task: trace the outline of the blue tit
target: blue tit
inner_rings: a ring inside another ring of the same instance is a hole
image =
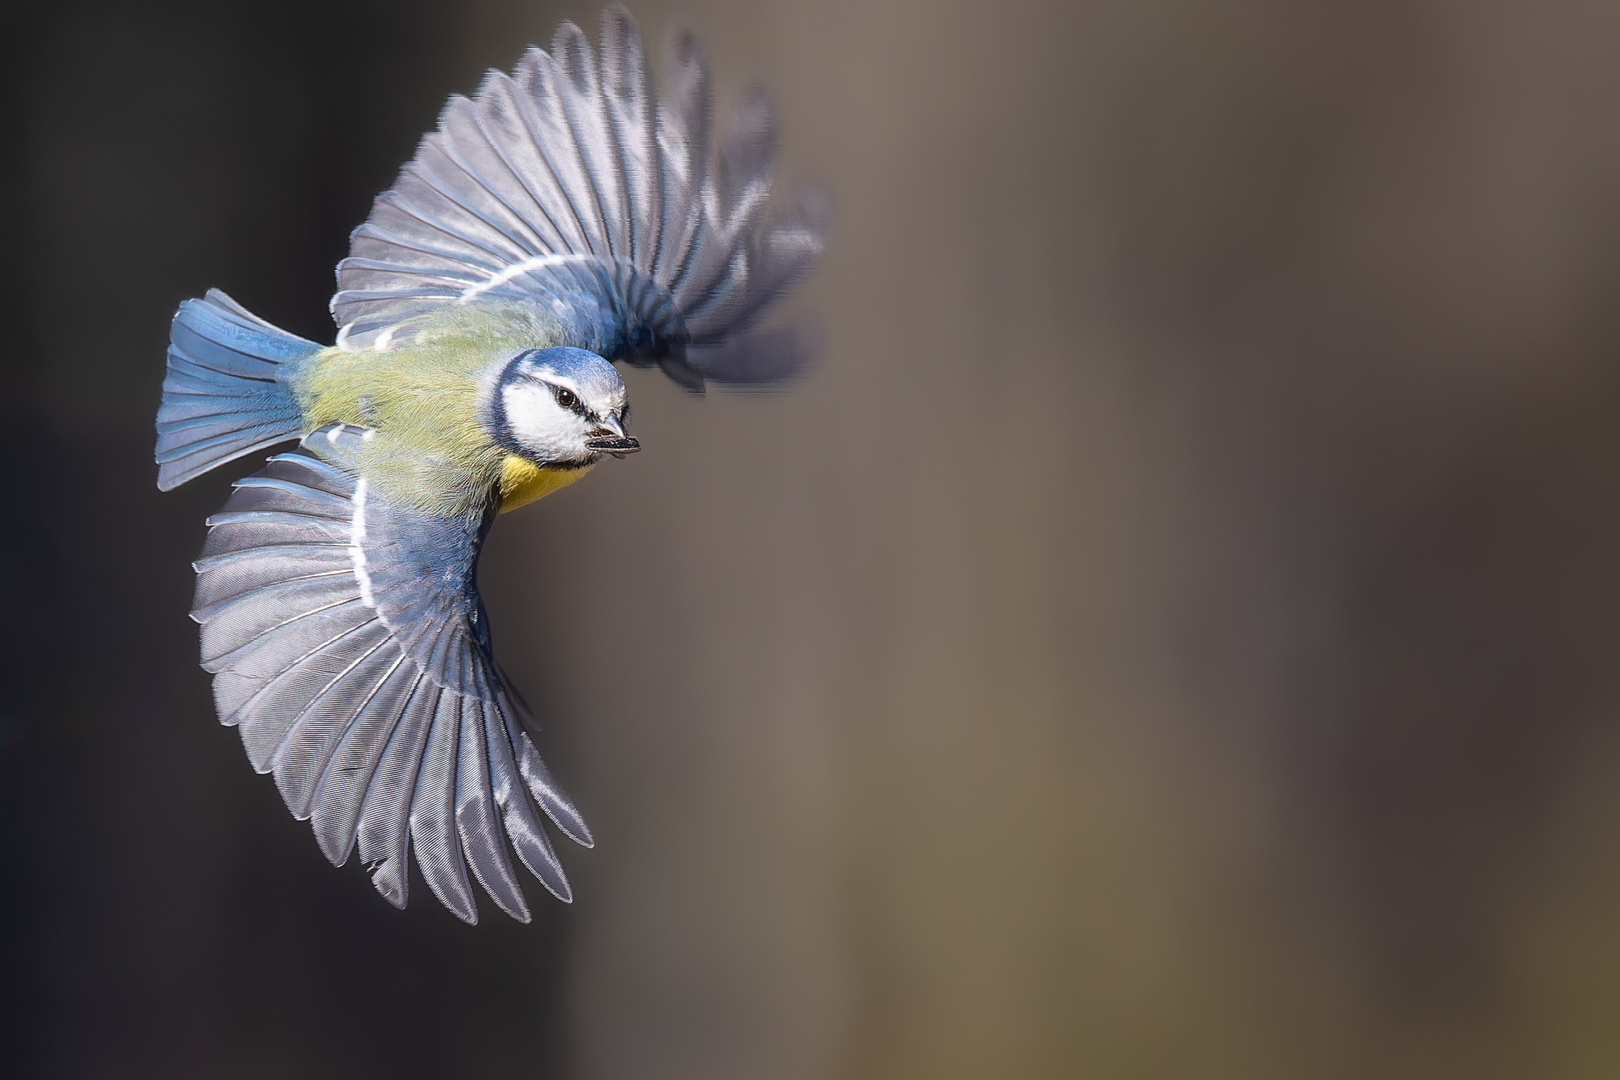
[[[510,853],[561,900],[572,894],[541,818],[586,847],[591,833],[536,751],[532,716],[493,657],[488,621],[475,584],[480,546],[498,515],[577,481],[603,458],[638,451],[616,362],[659,367],[682,385],[772,382],[805,360],[805,336],[791,329],[757,330],[758,315],[807,269],[823,245],[824,201],[811,192],[773,209],[769,189],[775,145],[770,107],[753,92],[711,163],[708,74],[692,40],[677,38],[661,92],[652,91],[638,28],[623,9],[609,9],[597,54],[577,27],[563,23],[549,53],[530,48],[510,75],[492,71],[472,99],[454,95],[393,186],[378,198],[337,268],[336,343],[326,348],[269,325],[217,290],[181,305],[174,319],[157,431],[158,487],[167,490],[221,464],[291,439],[300,444],[236,483],[198,558],[194,612],[221,723],[237,727],[254,769],[271,774],[294,817],[310,821],[321,850],[336,865],[356,852],[386,900],[405,907],[411,852],[430,890],[459,918],[477,922],[472,876],[507,915],[530,918]]]

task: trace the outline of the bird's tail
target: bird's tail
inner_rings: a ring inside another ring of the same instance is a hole
[[[166,376],[157,422],[156,461],[159,465],[158,488],[167,491],[218,465],[302,434],[302,415],[286,378],[298,363],[323,347],[281,330],[248,312],[220,290],[210,290],[203,299],[183,302],[172,323]]]

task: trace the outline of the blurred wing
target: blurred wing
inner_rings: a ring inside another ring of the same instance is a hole
[[[561,25],[549,54],[531,48],[510,76],[492,70],[473,99],[454,96],[393,187],[377,198],[368,221],[353,232],[350,256],[339,263],[332,311],[346,349],[383,347],[410,338],[422,321],[454,304],[516,304],[561,333],[558,341],[638,364],[660,363],[679,382],[700,389],[706,376],[729,382],[764,382],[790,373],[804,358],[805,338],[790,334],[746,335],[759,313],[807,268],[822,246],[825,201],[807,192],[791,211],[771,217],[767,205],[775,143],[770,105],[758,90],[748,97],[710,172],[708,76],[693,41],[679,40],[663,95],[650,89],[639,30],[623,8],[607,10],[599,59],[573,23]]]
[[[254,476],[241,480],[223,510],[209,519],[193,615],[202,626],[203,667],[212,673],[220,722],[238,727],[254,769],[272,773],[293,816],[309,820],[327,858],[342,865],[356,846],[379,891],[399,908],[406,905],[410,846],[429,885],[443,903],[469,924],[478,920],[466,866],[503,911],[524,922],[530,918],[503,841],[501,823],[520,859],[556,896],[568,901],[570,889],[534,808],[537,803],[566,835],[587,846],[591,838],[577,811],[557,787],[526,733],[527,712],[492,658],[485,614],[475,586],[476,561],[488,522],[450,519],[388,505],[351,466],[365,430],[337,424],[304,439],[305,453],[279,454]]]

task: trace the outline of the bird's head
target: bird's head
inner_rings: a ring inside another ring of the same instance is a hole
[[[505,363],[495,382],[486,417],[493,436],[505,449],[540,464],[588,464],[607,452],[619,456],[639,450],[639,441],[625,432],[624,423],[628,409],[626,387],[614,366],[597,354],[577,348],[557,347],[522,351]]]

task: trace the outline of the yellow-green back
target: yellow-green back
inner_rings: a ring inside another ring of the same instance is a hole
[[[565,485],[577,475],[551,482],[506,460],[512,455],[495,443],[479,412],[505,361],[521,349],[547,346],[552,335],[529,317],[497,309],[460,308],[436,319],[407,343],[383,350],[346,351],[334,346],[311,357],[292,378],[308,432],[338,422],[361,425],[378,433],[367,444],[367,458],[361,466],[368,480],[386,491],[390,499],[440,514],[479,513],[503,479],[511,490],[503,501],[508,509]]]

